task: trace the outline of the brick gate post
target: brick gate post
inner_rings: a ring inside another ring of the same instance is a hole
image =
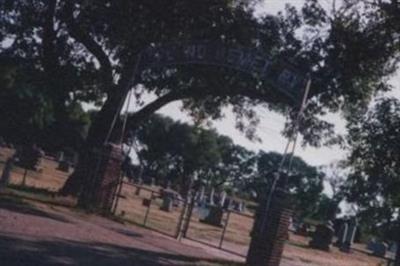
[[[120,146],[118,145],[109,143],[98,149],[92,151],[87,156],[93,156],[94,160],[90,160],[91,164],[86,165],[85,174],[87,176],[84,188],[78,199],[78,205],[86,209],[93,210],[100,210],[106,212],[112,211],[111,210],[114,199],[116,190],[118,186],[121,173],[121,167],[123,159],[123,154]]]
[[[394,266],[400,266],[400,241],[397,241],[397,250],[395,259]],[[398,232],[398,236],[399,238],[399,234]]]
[[[270,199],[269,207],[267,213],[266,212],[268,199],[265,196],[261,201],[258,207],[253,227],[251,241],[246,260],[247,265],[256,266],[279,266],[283,251],[285,241],[288,239],[288,229],[292,213],[290,206],[290,202],[289,195],[286,189],[286,182],[278,182],[277,188],[273,193]],[[263,221],[266,214],[266,221]]]

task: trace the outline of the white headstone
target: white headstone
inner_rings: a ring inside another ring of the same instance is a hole
[[[215,193],[214,188],[211,188],[209,199],[209,203],[210,205],[214,205],[214,191]]]
[[[226,199],[227,193],[224,191],[222,191],[220,195],[220,201],[219,203],[222,208],[224,205],[224,203]]]
[[[203,186],[201,186],[199,191],[198,202],[201,204],[203,202],[205,194],[205,187]]]

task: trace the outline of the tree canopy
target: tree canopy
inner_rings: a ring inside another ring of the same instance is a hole
[[[257,154],[241,146],[237,145],[228,137],[217,134],[214,130],[201,128],[196,126],[174,121],[167,117],[155,114],[137,130],[137,138],[140,147],[139,152],[140,160],[144,169],[144,174],[156,178],[163,183],[170,180],[173,186],[178,187],[185,183],[189,176],[194,175],[206,186],[220,189],[227,189],[243,197],[252,198],[253,193],[267,193],[267,191],[259,188],[267,188],[271,185],[268,179],[269,173],[278,170],[283,155],[275,152],[261,152]],[[319,203],[323,198],[322,194],[324,174],[315,167],[309,165],[298,157],[294,157],[292,163],[292,169],[289,181],[289,190],[294,199],[294,209],[299,217],[317,217]]]
[[[142,106],[130,119],[130,125],[138,126],[159,108],[173,101],[180,100],[184,102],[184,108],[197,118],[220,118],[222,107],[230,104],[238,118],[238,125],[250,138],[254,137],[258,119],[253,107],[262,104],[272,110],[290,114],[293,120],[296,116],[296,109],[288,105],[287,98],[265,82],[246,76],[240,75],[234,70],[208,66],[180,66],[154,68],[143,71],[136,83],[131,85],[131,77],[140,52],[144,48],[158,43],[204,40],[218,41],[229,45],[249,47],[280,61],[286,61],[310,76],[313,82],[310,98],[300,128],[304,143],[318,146],[334,134],[333,125],[321,117],[329,111],[345,111],[346,118],[351,119],[351,114],[365,107],[376,92],[390,90],[386,78],[396,70],[399,46],[398,24],[398,7],[393,0],[389,9],[388,2],[378,1],[373,5],[361,1],[345,1],[330,12],[323,9],[317,0],[307,0],[301,10],[288,6],[285,11],[275,15],[254,16],[254,1],[223,0],[163,1],[159,0],[121,1],[100,0],[70,1],[43,0],[25,1],[3,0],[0,4],[0,37],[2,44],[0,54],[24,60],[34,72],[38,72],[40,84],[39,88],[45,95],[54,110],[54,121],[64,121],[68,106],[73,103],[93,102],[102,107],[91,125],[84,148],[87,150],[104,143],[109,128],[127,93],[126,88],[133,87],[136,98],[140,104],[140,96],[150,92],[158,97],[152,102]],[[291,134],[291,123],[287,124],[286,134]]]
[[[242,147],[234,144],[232,140],[228,137],[219,135],[215,130],[205,129],[197,126],[193,126],[180,122],[176,122],[169,118],[161,115],[152,115],[150,119],[139,128],[137,132],[137,139],[140,144],[139,156],[145,174],[163,181],[167,180],[173,182],[174,185],[185,183],[185,179],[195,176],[202,180],[202,182],[210,187],[221,187],[226,183],[232,184],[248,177],[252,171],[246,168],[252,167],[248,162],[254,154]]]
[[[309,217],[314,216],[319,211],[317,207],[322,195],[324,174],[315,167],[309,165],[300,158],[301,157],[293,156],[291,169],[289,173],[288,188],[294,199],[293,209],[298,216],[303,218],[309,216]],[[268,177],[271,172],[277,171],[280,165],[283,155],[279,153],[273,152],[266,153],[261,151],[257,156],[257,168],[258,172],[255,178],[255,182],[259,184],[261,182],[256,179],[264,179]],[[268,186],[271,184],[270,180],[265,180]]]
[[[390,231],[395,224],[400,204],[400,174],[399,170],[400,158],[399,156],[400,134],[399,128],[400,124],[400,102],[392,98],[385,98],[378,101],[372,109],[360,118],[359,122],[350,126],[348,140],[350,149],[350,153],[347,163],[350,172],[345,185],[346,187],[347,200],[357,204],[359,215],[366,230],[381,236],[385,235],[390,237]]]

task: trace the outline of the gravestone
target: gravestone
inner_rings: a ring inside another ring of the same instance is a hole
[[[72,158],[70,164],[71,164],[70,166],[74,167],[78,164],[79,158],[79,154],[78,152],[74,152],[72,156]]]
[[[171,190],[163,190],[162,196],[163,198],[162,204],[160,208],[160,210],[168,212],[172,211],[174,198],[175,196],[175,192]]]
[[[210,205],[214,205],[215,204],[214,201],[214,195],[215,191],[214,188],[211,188],[210,194],[209,197],[209,203]]]
[[[353,244],[355,235],[357,228],[357,222],[355,217],[353,217],[346,223],[347,225],[347,227],[343,235],[342,241],[339,250],[347,253],[350,252],[351,245]]]
[[[392,242],[388,249],[388,251],[394,254],[396,254],[398,247],[398,243],[396,242]]]
[[[68,173],[70,168],[70,162],[67,161],[67,160],[63,160],[59,162],[57,169],[61,171],[66,172]]]
[[[150,198],[151,199],[145,198],[144,198],[142,202],[142,205],[146,207],[149,207],[151,204],[152,199]]]
[[[14,157],[10,157],[6,162],[4,167],[3,170],[0,180],[0,188],[4,188],[8,186],[10,178],[11,171],[13,167],[15,158]]]
[[[17,165],[24,168],[32,170],[37,171],[41,162],[42,157],[44,156],[44,152],[35,144],[31,145],[33,146],[24,146],[21,150],[17,151],[16,156],[18,159],[16,162]]]
[[[226,193],[225,192],[220,194],[220,196],[218,204],[215,204],[214,197],[215,189],[211,187],[211,190],[209,198],[209,210],[208,214],[204,219],[200,219],[200,222],[215,226],[221,227],[222,225],[222,218],[223,214],[222,201],[220,201],[226,197]]]
[[[171,189],[172,185],[172,183],[169,179],[166,183],[166,188],[167,190]]]
[[[199,206],[202,206],[204,202],[205,196],[205,187],[203,186],[201,186],[199,191],[198,193],[197,202]]]
[[[288,230],[291,232],[295,232],[296,229],[295,224],[293,217],[291,217],[290,220],[290,222]]]
[[[222,227],[222,221],[223,213],[223,209],[219,206],[214,205],[210,205],[209,208],[209,212],[207,216],[203,219],[200,219],[200,222],[215,226]]]
[[[344,219],[337,234],[337,240],[335,244],[335,246],[339,247],[339,248],[344,244],[345,240],[348,230],[348,221]]]
[[[309,247],[325,251],[330,251],[330,247],[334,234],[334,232],[332,222],[331,223],[330,221],[325,224],[321,224],[316,227],[316,231],[312,234],[312,239],[309,243]]]
[[[301,236],[308,237],[309,235],[309,227],[307,223],[302,223],[301,225],[296,228],[295,233],[296,234]]]
[[[224,191],[223,190],[220,194],[219,206],[222,207],[223,207],[226,199],[227,193]]]
[[[56,160],[59,162],[64,161],[64,156],[65,158],[64,153],[63,151],[59,151],[56,156]]]
[[[243,213],[241,212],[245,212],[245,203],[242,201],[240,201],[238,205],[238,207],[237,211]]]
[[[227,197],[222,204],[222,208],[225,209],[230,209],[232,205],[236,206],[235,205],[235,201],[231,200],[233,199],[231,197]],[[233,201],[233,204],[232,203]]]
[[[386,244],[382,242],[376,242],[372,244],[371,245],[371,250],[373,255],[380,257],[385,257],[386,253],[388,248]]]
[[[142,178],[138,178],[137,186],[138,185],[136,188],[135,193],[136,196],[140,196],[141,188],[141,187],[143,184],[143,180]]]
[[[180,194],[179,193],[175,193],[174,195],[173,202],[173,206],[176,207],[180,207],[182,206],[184,201]]]
[[[374,245],[378,242],[377,241],[375,238],[371,238],[368,242],[366,246],[367,249],[371,251],[374,249]]]
[[[0,147],[7,147],[7,145],[3,138],[4,137],[0,137]]]
[[[182,206],[184,201],[181,195],[182,194],[176,193],[175,192],[174,201],[174,207],[177,207],[178,208]]]

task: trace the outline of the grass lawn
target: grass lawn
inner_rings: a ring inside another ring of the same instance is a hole
[[[148,212],[145,226],[172,236],[175,234],[182,207],[175,207],[170,213],[160,210],[162,200],[158,197],[159,187],[144,186],[139,195],[136,194],[136,187],[129,184],[124,184],[116,213],[118,220],[124,220],[139,225],[144,225],[146,214]],[[15,197],[51,205],[59,205],[69,207],[75,206],[76,202],[75,198],[58,197],[55,192],[61,188],[70,173],[61,172],[57,168],[58,164],[50,158],[42,159],[41,171],[27,171],[26,176],[26,187],[21,187],[25,171],[17,166],[13,169],[10,186],[7,190],[8,194]],[[308,238],[290,234],[290,239],[285,246],[284,257],[295,264],[330,266],[343,265],[371,266],[386,265],[382,259],[367,255],[365,252],[355,251],[349,254],[343,253],[334,248],[329,253],[308,248]],[[250,240],[250,232],[253,222],[252,214],[248,212],[245,216],[234,213],[230,214],[222,248],[245,256]],[[223,228],[212,226],[199,222],[200,215],[195,209],[188,232],[188,237],[215,246],[219,246]],[[0,149],[0,170],[1,172],[6,158],[12,155],[13,151],[9,149]],[[147,207],[143,206],[143,199],[149,199],[152,198],[152,203],[149,212]],[[225,214],[223,220],[227,219]]]

